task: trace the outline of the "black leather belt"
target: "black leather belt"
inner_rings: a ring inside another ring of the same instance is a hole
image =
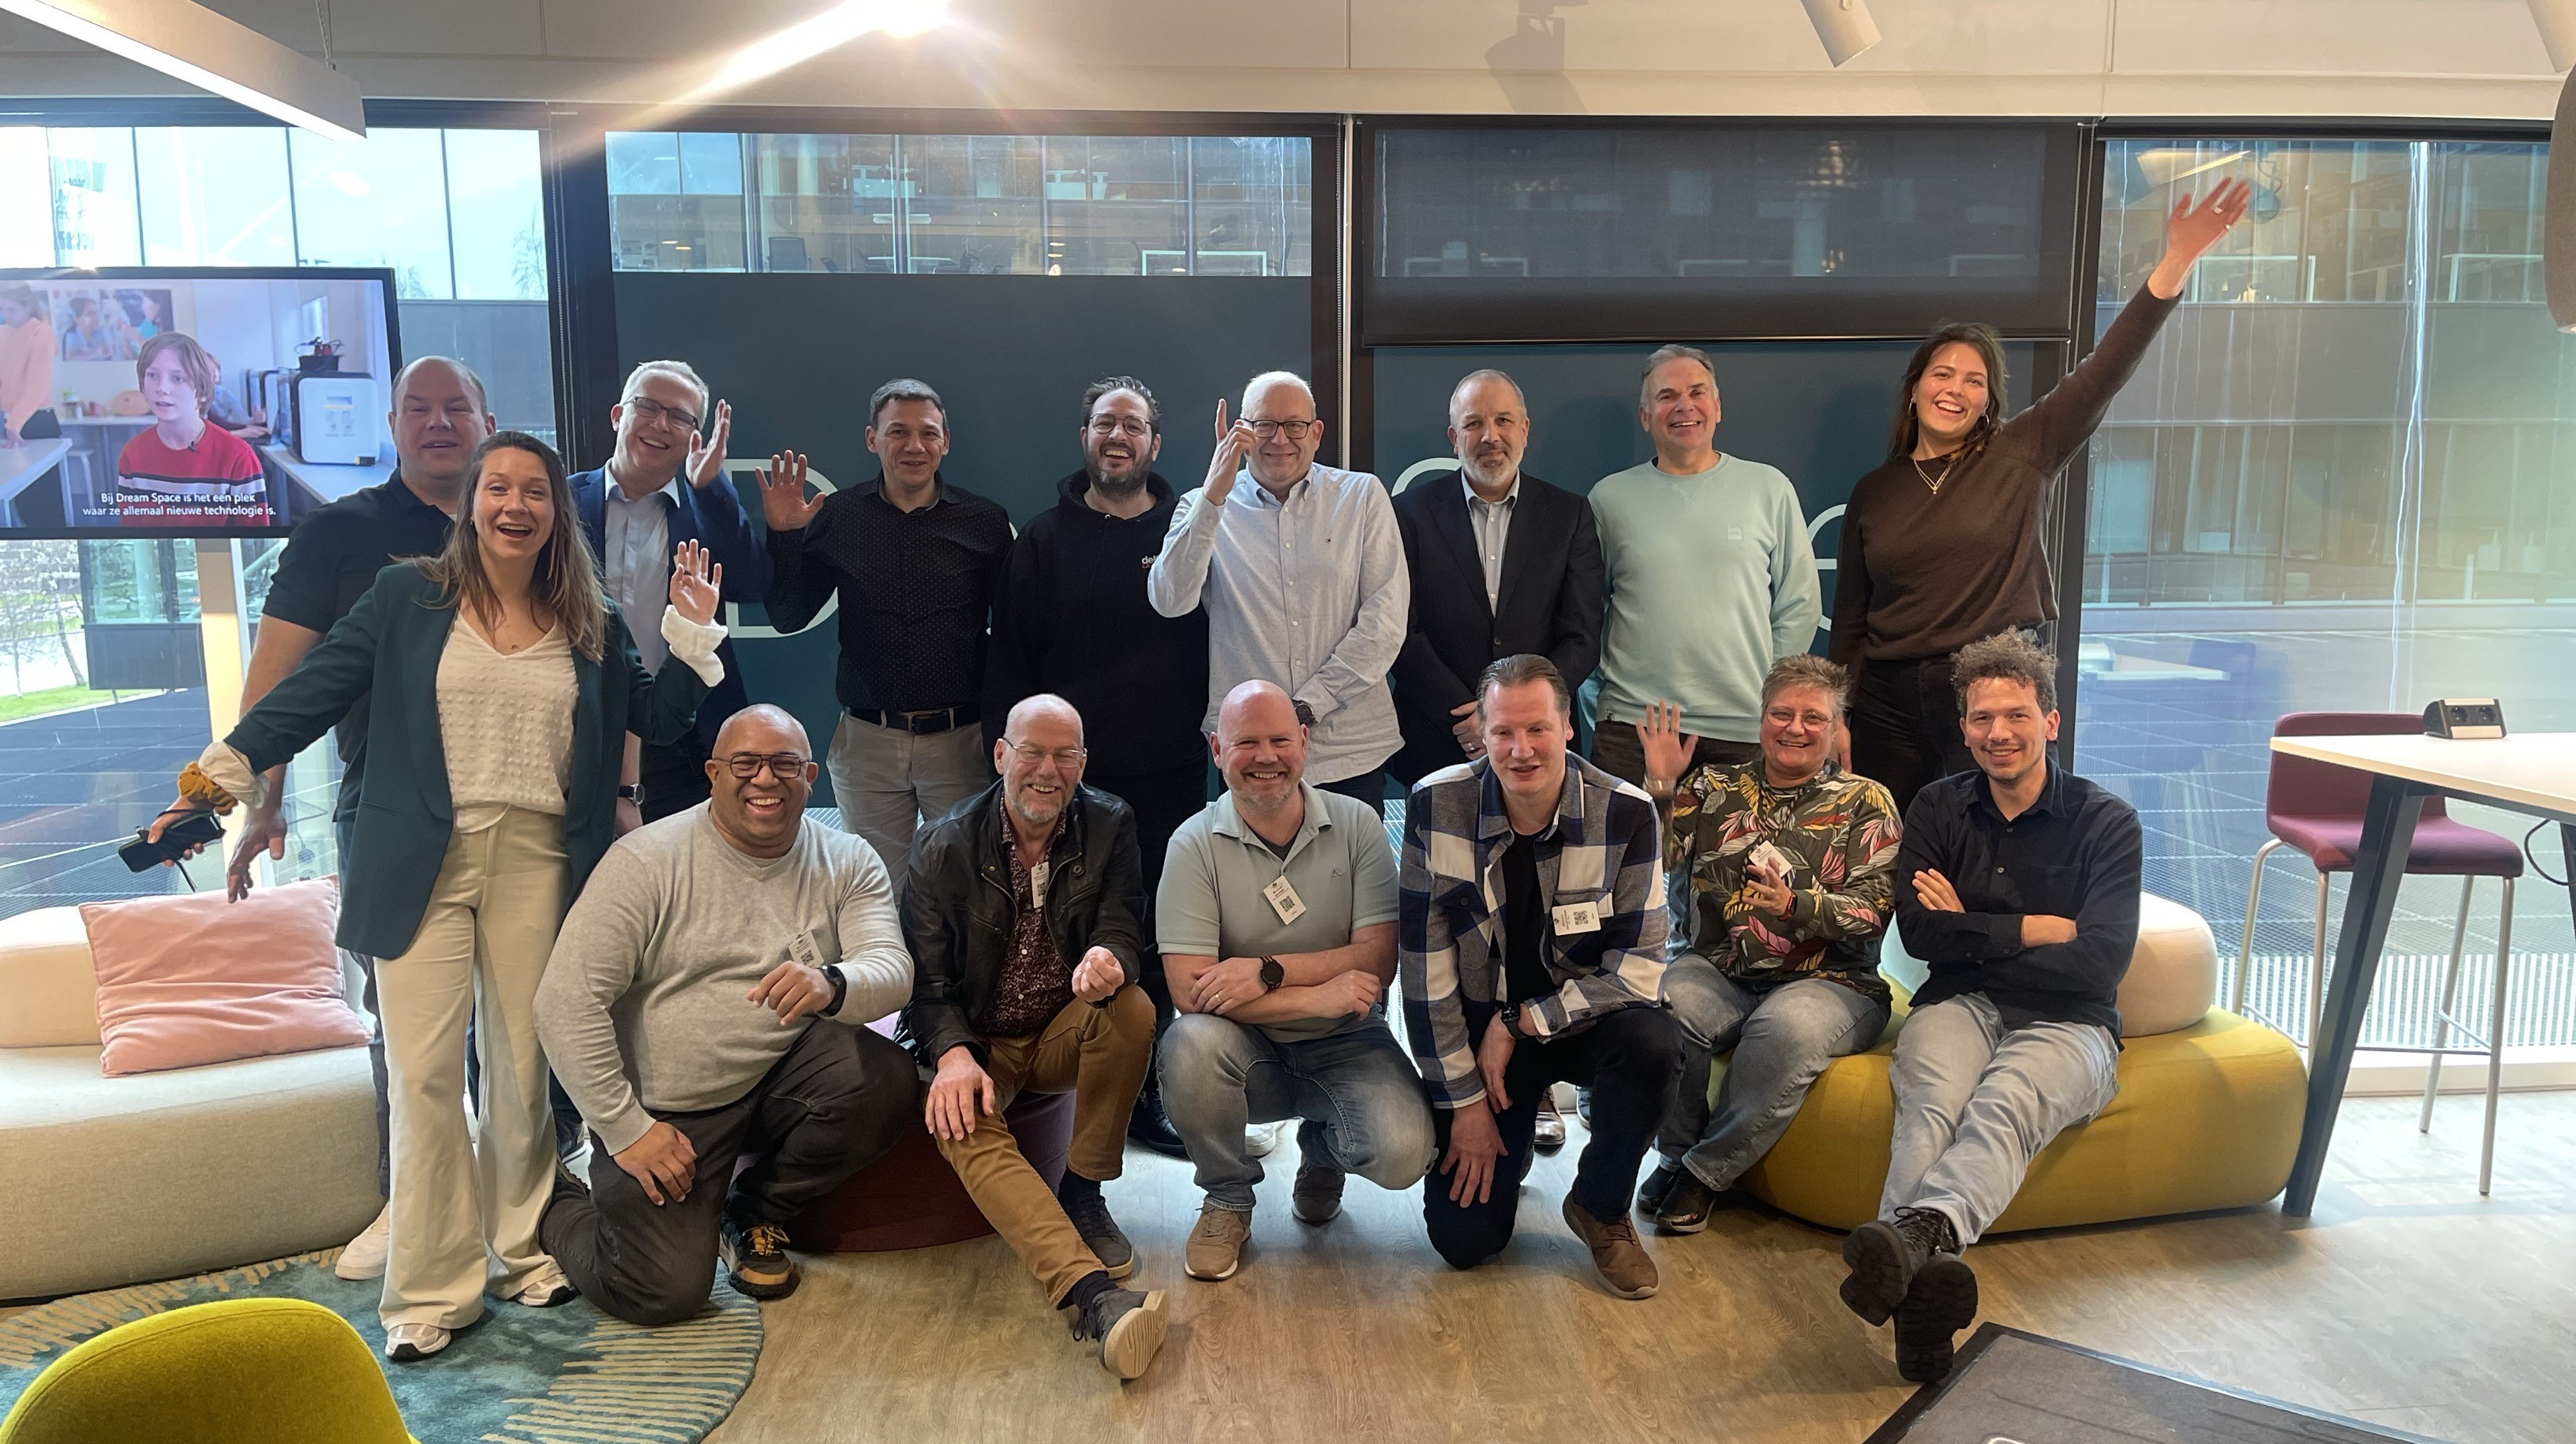
[[[897,712],[869,709],[846,709],[851,717],[869,724],[919,735],[943,733],[978,719],[975,710],[961,707],[927,711]]]

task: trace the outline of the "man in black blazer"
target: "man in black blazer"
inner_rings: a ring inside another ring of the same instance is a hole
[[[1598,664],[1603,622],[1605,568],[1588,501],[1520,470],[1530,431],[1525,399],[1513,380],[1498,370],[1478,370],[1463,378],[1450,397],[1448,434],[1460,461],[1459,476],[1419,480],[1393,500],[1412,583],[1410,631],[1391,678],[1405,745],[1388,767],[1408,787],[1424,775],[1478,756],[1474,683],[1492,661],[1522,652],[1543,655],[1578,689]]]

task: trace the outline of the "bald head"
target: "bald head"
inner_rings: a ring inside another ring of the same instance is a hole
[[[1012,816],[1015,830],[1032,846],[1049,834],[1073,798],[1087,761],[1080,715],[1070,702],[1054,694],[1038,694],[1022,700],[1009,711],[1003,737],[994,743],[994,765],[1001,778],[1005,805]]]
[[[1221,705],[1212,750],[1238,812],[1255,820],[1257,827],[1266,818],[1293,830],[1294,816],[1302,816],[1302,783],[1307,744],[1307,728],[1299,722],[1294,701],[1281,687],[1264,680],[1253,680],[1234,687]]]
[[[1067,745],[1080,746],[1083,733],[1083,723],[1078,711],[1067,699],[1055,694],[1036,694],[1023,700],[1010,709],[1006,720],[1005,735],[1010,738],[1026,740],[1034,723],[1045,730],[1069,729],[1072,741]]]
[[[1221,705],[1218,720],[1217,736],[1221,745],[1253,733],[1274,733],[1298,728],[1294,702],[1284,690],[1272,682],[1257,679],[1242,683],[1229,692]]]
[[[728,718],[718,732],[713,751],[720,758],[739,752],[778,753],[789,751],[811,756],[809,735],[801,722],[783,708],[773,704],[761,703],[745,707]]]
[[[388,419],[398,470],[403,480],[430,502],[451,510],[462,489],[464,472],[475,447],[495,429],[480,378],[461,362],[443,356],[424,356],[411,361],[395,376]]]

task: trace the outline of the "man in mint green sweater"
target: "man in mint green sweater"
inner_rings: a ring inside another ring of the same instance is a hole
[[[1641,388],[1640,421],[1655,446],[1655,461],[1604,477],[1590,494],[1605,562],[1608,604],[1600,671],[1603,683],[1591,760],[1601,768],[1642,786],[1645,776],[1640,728],[1658,706],[1678,709],[1680,728],[1696,742],[1690,765],[1745,762],[1757,758],[1762,681],[1778,656],[1809,650],[1821,616],[1820,588],[1806,521],[1791,481],[1776,468],[1719,452],[1713,440],[1721,409],[1712,361],[1704,351],[1669,344],[1649,356]]]

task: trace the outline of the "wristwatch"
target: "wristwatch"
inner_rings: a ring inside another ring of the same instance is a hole
[[[643,790],[640,784],[622,784],[616,790],[616,797],[621,800],[632,801],[640,807],[643,797]]]
[[[1519,1020],[1523,1005],[1516,1001],[1508,1001],[1499,1005],[1495,1015],[1503,1024],[1507,1033],[1516,1038],[1521,1036]]]
[[[836,1016],[846,1000],[848,989],[846,978],[840,964],[825,964],[821,970],[831,982],[833,993],[832,1001],[819,1012],[824,1016]]]
[[[1284,983],[1284,967],[1275,956],[1264,955],[1260,960],[1259,978],[1266,993],[1276,989]]]

